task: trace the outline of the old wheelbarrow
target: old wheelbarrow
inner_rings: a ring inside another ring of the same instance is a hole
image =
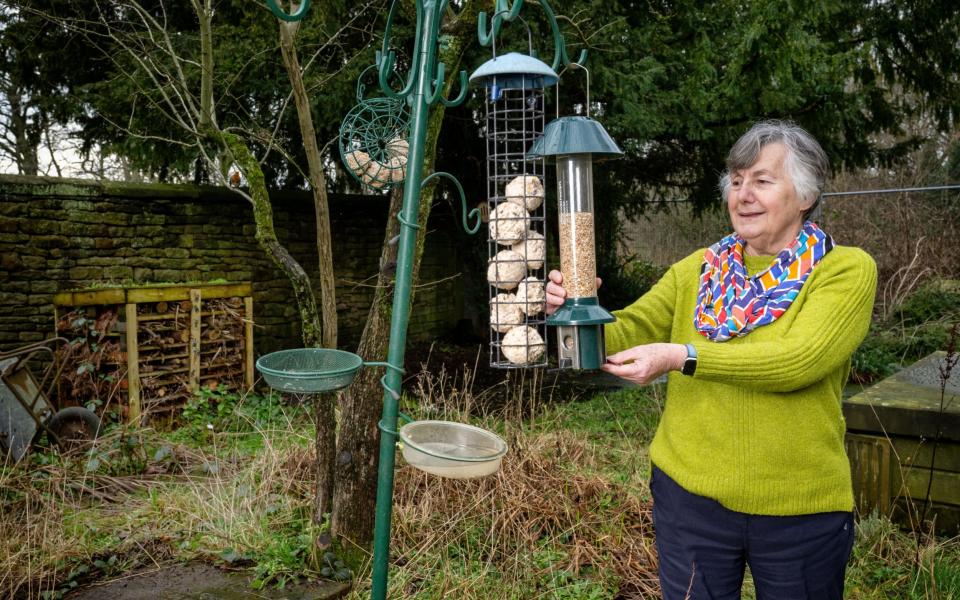
[[[30,344],[8,352],[0,352],[0,463],[7,459],[17,463],[38,439],[42,432],[46,432],[49,440],[66,450],[81,447],[94,439],[100,431],[100,419],[91,411],[82,407],[69,407],[57,410],[49,399],[63,364],[56,359],[55,351],[60,344],[69,344],[68,340],[58,337]],[[40,381],[35,378],[28,365],[34,359],[47,362]]]

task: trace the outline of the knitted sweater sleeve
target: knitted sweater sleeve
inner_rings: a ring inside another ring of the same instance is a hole
[[[788,392],[801,389],[822,379],[825,374],[839,368],[848,360],[865,336],[869,327],[877,280],[876,265],[871,257],[859,249],[847,248],[843,256],[837,256],[832,266],[825,263],[818,267],[823,269],[816,279],[811,276],[808,294],[789,331],[776,341],[753,343],[748,336],[723,343],[714,343],[701,338],[693,342],[698,354],[698,363],[695,378],[771,392]]]
[[[612,312],[618,320],[605,326],[606,350],[609,355],[642,344],[669,341],[672,323],[677,302],[677,265],[673,265],[649,291],[625,309]]]

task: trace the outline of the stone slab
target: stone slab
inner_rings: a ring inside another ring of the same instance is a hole
[[[256,590],[250,586],[251,578],[248,574],[224,571],[209,565],[193,563],[185,565],[177,565],[131,575],[124,578],[82,588],[65,596],[65,600],[295,600],[331,600],[344,597],[350,590],[350,584],[335,582],[288,583],[282,590],[272,587]]]
[[[945,393],[941,394],[938,367],[946,357],[946,352],[936,352],[894,375],[843,401],[843,411],[848,430],[852,431],[891,435],[900,435],[928,439],[939,436],[944,440],[960,442],[960,364],[947,382]]]

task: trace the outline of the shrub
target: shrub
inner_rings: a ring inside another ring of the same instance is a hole
[[[941,280],[933,280],[923,285],[912,294],[906,298],[904,302],[894,309],[894,317],[904,325],[921,325],[934,321],[960,319],[960,288],[953,286]]]
[[[598,292],[601,305],[611,310],[619,309],[628,306],[645,293],[662,277],[667,269],[648,262],[637,260],[631,260],[621,267],[613,269],[603,274],[603,283]]]
[[[949,329],[952,323],[960,319],[960,288],[936,279],[921,286],[892,311],[891,317],[885,321],[877,321],[873,323],[867,336],[852,358],[851,380],[856,383],[870,383],[891,375],[902,366],[913,362],[936,351],[945,349],[949,340]]]

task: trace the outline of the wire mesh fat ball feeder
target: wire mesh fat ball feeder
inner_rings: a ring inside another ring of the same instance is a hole
[[[528,157],[552,160],[556,164],[558,197],[561,270],[567,297],[564,303],[546,322],[557,327],[558,347],[558,363],[561,368],[596,369],[605,363],[604,324],[615,321],[614,316],[601,306],[597,297],[596,274],[594,206],[592,173],[594,159],[621,156],[622,152],[600,123],[589,117],[589,91],[587,105],[588,116],[570,116],[556,119],[547,125],[543,135],[530,149]]]
[[[544,131],[544,89],[557,83],[558,76],[552,68],[533,56],[512,52],[497,57],[494,43],[493,58],[479,67],[469,78],[485,87],[485,120],[487,199],[489,213],[488,264],[487,274],[490,312],[490,366],[502,368],[547,366],[546,321],[544,315],[546,256],[544,160],[527,156],[527,149]]]
[[[364,75],[377,64],[365,69],[358,79],[357,92],[357,103],[347,114],[341,124],[339,136],[339,148],[342,162],[351,176],[365,188],[376,191],[388,190],[405,182],[409,152],[408,134],[410,117],[404,100],[400,98],[386,97],[365,98]]]

